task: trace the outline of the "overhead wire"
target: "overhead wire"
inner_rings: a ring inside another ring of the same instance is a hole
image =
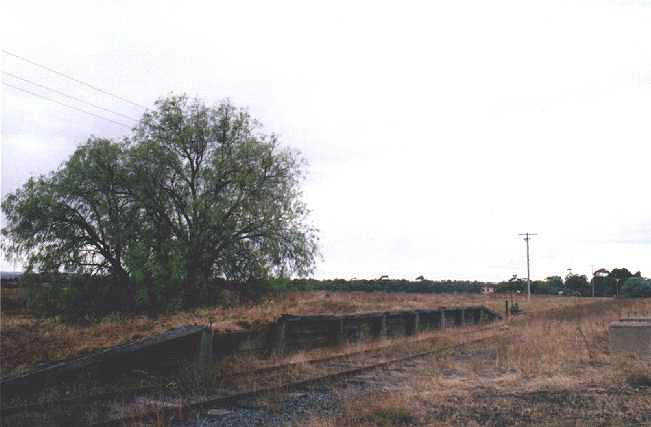
[[[6,50],[2,49],[3,53],[51,72],[97,91],[106,95],[111,96],[115,98],[130,104],[146,110],[147,107],[141,104],[135,102],[123,97],[110,92],[84,81],[74,77],[62,72],[56,70],[47,66]]]
[[[77,111],[82,112],[100,119],[102,119],[124,127],[131,129],[133,126],[123,123],[89,111],[64,103],[52,98],[31,91],[8,83],[3,81],[2,84],[13,89],[24,92],[31,95],[60,105]]]
[[[77,97],[70,95],[66,93],[50,87],[41,84],[14,74],[6,71],[2,71],[2,73],[15,79],[20,80],[49,91],[68,98],[85,104],[95,108],[103,110],[112,114],[114,114],[130,120],[138,121],[138,119],[121,113],[89,102]]]

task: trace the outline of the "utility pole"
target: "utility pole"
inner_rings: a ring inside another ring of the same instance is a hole
[[[531,296],[531,291],[530,268],[529,244],[530,236],[534,236],[538,234],[536,233],[531,233],[525,232],[527,233],[522,233],[518,234],[521,236],[525,236],[524,239],[526,243],[527,268],[527,299],[530,300]]]

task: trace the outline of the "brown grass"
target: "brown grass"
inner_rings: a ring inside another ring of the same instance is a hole
[[[0,355],[0,372],[4,375],[23,372],[39,360],[58,360],[75,356],[85,352],[111,346],[165,331],[183,325],[212,323],[218,331],[238,330],[273,321],[282,314],[326,314],[399,310],[481,304],[503,313],[505,296],[490,296],[463,294],[424,294],[372,292],[329,293],[324,291],[312,292],[293,292],[252,305],[229,308],[209,308],[160,316],[157,320],[142,316],[129,316],[117,315],[109,316],[98,323],[86,326],[65,325],[52,319],[37,319],[25,313],[2,313],[0,320],[0,337],[2,344]],[[534,297],[530,303],[523,296],[517,296],[516,300],[526,313],[571,305],[588,303],[593,299],[585,298],[549,297],[544,296]]]
[[[651,313],[651,300],[628,301],[600,299],[598,304],[584,305],[595,300],[551,297],[535,297],[530,304],[523,299],[517,301],[524,311],[534,315],[518,317],[501,327],[500,338],[494,343],[471,346],[462,353],[451,352],[424,360],[410,378],[397,391],[347,400],[336,417],[315,417],[300,423],[313,426],[340,426],[465,425],[499,424],[501,419],[493,419],[493,411],[501,411],[514,422],[530,424],[532,420],[545,420],[550,410],[549,404],[533,399],[530,413],[521,413],[520,406],[527,405],[527,396],[542,392],[556,394],[570,400],[564,409],[552,408],[565,416],[586,419],[603,416],[604,411],[616,412],[621,401],[606,394],[591,395],[591,390],[605,390],[615,388],[647,387],[651,363],[634,357],[608,355],[607,323],[626,312]],[[221,318],[220,327],[271,320],[281,313],[326,313],[350,311],[368,311],[478,304],[483,304],[499,311],[504,304],[503,297],[488,297],[464,295],[400,294],[326,294],[322,292],[292,294],[290,299],[227,310],[205,310],[168,316],[163,321],[172,322],[190,318],[204,319],[208,312]],[[178,377],[177,386],[181,396],[196,396],[207,395],[219,388],[222,373],[330,356],[342,350],[322,349],[275,359],[233,359],[228,364],[211,366],[215,371],[206,376],[206,367],[189,367]],[[95,333],[99,327],[117,326],[128,329],[128,322],[134,319],[115,317],[83,329],[52,323],[58,334]],[[468,340],[474,332],[472,326],[460,334],[453,329],[431,332],[433,336],[440,335],[439,344]],[[279,412],[286,397],[282,392],[262,399],[257,404],[272,412]],[[389,340],[379,343],[365,343],[344,348],[344,352],[353,352],[396,343]],[[651,399],[634,400],[633,417],[637,411],[651,411]],[[577,403],[573,400],[582,395],[588,396],[595,401]],[[631,419],[609,417],[612,425]],[[165,425],[165,418],[160,416],[155,425]],[[563,311],[541,312],[565,306]],[[154,322],[148,319],[135,318],[143,322]],[[496,333],[491,330],[476,333]]]
[[[621,310],[651,314],[651,299],[636,301],[616,301],[611,306],[579,307],[571,311],[576,315],[550,315],[512,323],[494,344],[472,346],[464,350],[422,361],[401,384],[406,387],[397,393],[368,395],[344,401],[338,416],[312,418],[305,424],[313,426],[403,425],[398,421],[390,422],[378,415],[389,412],[411,417],[410,425],[511,425],[515,424],[538,425],[629,425],[637,423],[651,423],[651,360],[632,355],[609,354],[607,323],[620,317]]]

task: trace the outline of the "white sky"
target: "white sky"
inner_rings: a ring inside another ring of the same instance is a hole
[[[210,103],[229,97],[264,123],[266,131],[279,133],[284,144],[301,149],[311,166],[304,193],[320,233],[324,260],[318,266],[316,277],[371,278],[383,275],[410,278],[499,280],[526,273],[524,242],[516,235],[522,231],[539,232],[532,242],[532,277],[563,274],[569,269],[590,275],[591,268],[624,266],[651,276],[651,1],[565,0],[445,0],[433,2],[246,2],[78,1],[36,2],[10,0],[0,4],[0,41],[3,48],[145,105],[172,92],[199,96]],[[120,137],[126,129],[2,86],[2,194],[22,185],[29,175],[56,169],[89,134]],[[3,54],[1,69],[137,118],[140,110]],[[50,96],[48,92],[3,75],[4,82]]]

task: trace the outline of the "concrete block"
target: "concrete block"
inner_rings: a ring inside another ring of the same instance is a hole
[[[287,322],[281,318],[276,323],[272,331],[272,340],[270,348],[272,353],[279,354],[285,353],[286,349],[286,338]]]
[[[462,326],[463,318],[463,309],[459,309],[455,308],[455,309],[448,310],[447,314],[448,316],[446,320],[449,320],[448,325],[449,327],[453,327]]]
[[[620,321],[624,321],[641,322],[651,322],[651,317],[649,316],[630,316],[626,317],[620,318]]]
[[[651,356],[651,321],[636,320],[638,321],[617,321],[609,323],[609,349],[611,353],[636,353]]]

